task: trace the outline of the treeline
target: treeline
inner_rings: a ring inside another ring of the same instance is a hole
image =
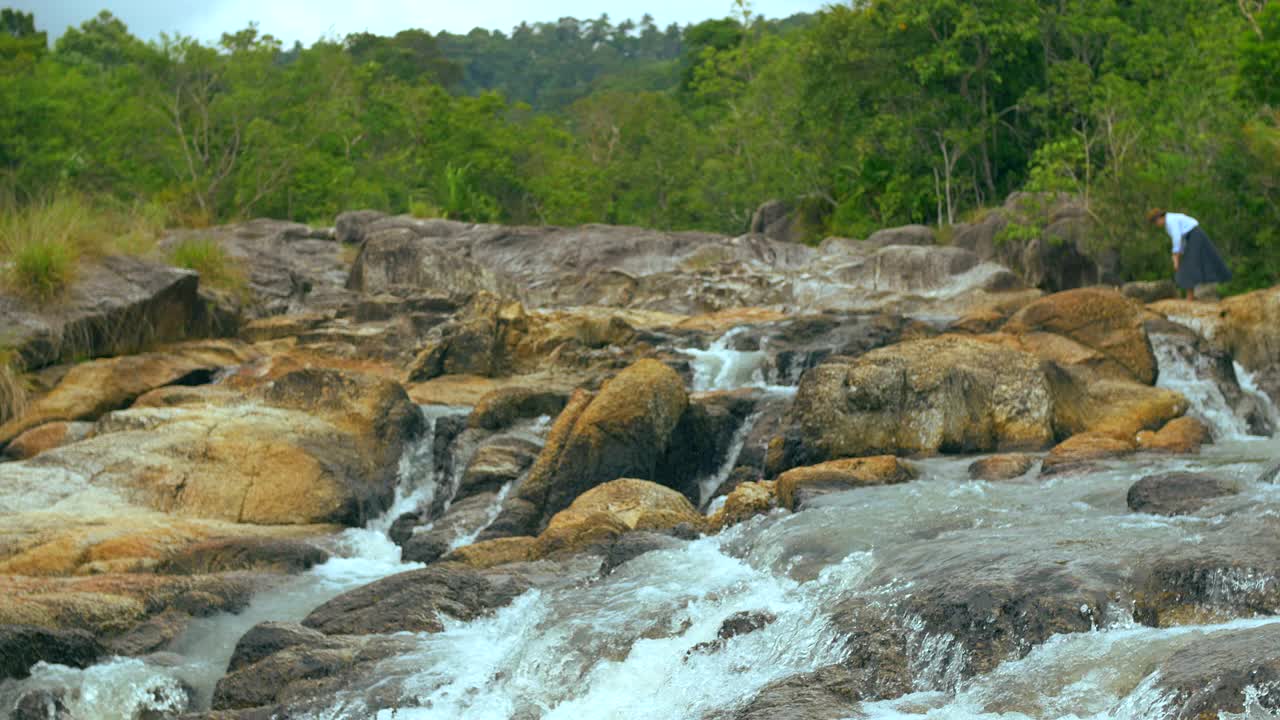
[[[143,43],[108,13],[67,31],[50,49],[30,16],[6,10],[0,18],[0,173],[20,200],[71,190],[167,207],[176,222],[205,223],[261,215],[327,223],[339,210],[368,207],[477,220],[564,224],[600,222],[741,233],[760,202],[780,197],[799,209],[809,236],[864,236],[874,229],[914,222],[944,225],[964,221],[1019,189],[1077,194],[1098,221],[1096,242],[1117,246],[1131,278],[1168,274],[1167,247],[1140,217],[1153,204],[1199,216],[1238,271],[1234,289],[1280,283],[1280,3],[1263,0],[869,0],[782,21],[761,21],[742,2],[738,17],[661,30],[650,18],[613,24],[608,18],[519,26],[510,35],[479,30],[463,35],[407,30],[389,38],[365,34],[289,48],[252,27],[224,35],[216,47],[178,36]]]

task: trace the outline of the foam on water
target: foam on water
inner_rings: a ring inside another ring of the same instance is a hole
[[[1235,413],[1218,384],[1214,381],[1209,359],[1199,355],[1187,356],[1175,338],[1153,332],[1150,336],[1151,345],[1159,368],[1157,386],[1177,391],[1187,398],[1194,412],[1209,424],[1218,438],[1242,439],[1251,437],[1247,422]]]
[[[746,418],[735,432],[725,456],[720,465],[714,472],[699,481],[700,498],[698,508],[706,508],[715,492],[719,489],[733,470],[746,442],[748,436],[759,418],[760,413],[754,413]]]
[[[698,392],[747,388],[757,388],[780,394],[794,394],[795,387],[771,384],[768,380],[772,365],[768,352],[764,350],[750,351],[733,350],[731,346],[733,339],[748,328],[742,326],[730,330],[711,344],[707,350],[685,349],[680,351],[693,357],[693,391]]]

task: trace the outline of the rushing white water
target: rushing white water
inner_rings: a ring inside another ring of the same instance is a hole
[[[771,392],[786,394],[795,393],[795,387],[773,384],[768,381],[772,365],[768,352],[764,350],[750,351],[733,350],[731,346],[733,339],[746,330],[745,326],[731,329],[711,344],[707,350],[687,349],[681,351],[693,357],[693,391],[698,392],[747,388],[759,388]]]
[[[1251,437],[1246,420],[1235,413],[1214,376],[1214,370],[1210,366],[1211,360],[1178,342],[1179,338],[1155,333],[1149,336],[1158,367],[1158,386],[1180,392],[1190,403],[1193,412],[1205,421],[1212,429],[1217,438],[1243,439]]]
[[[1259,403],[1265,408],[1273,428],[1280,433],[1280,409],[1267,393],[1260,388],[1253,374],[1237,362],[1233,361],[1233,366],[1240,385],[1243,390],[1258,399]]]

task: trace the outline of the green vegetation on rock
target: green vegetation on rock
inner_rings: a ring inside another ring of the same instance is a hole
[[[179,36],[144,43],[108,12],[65,32],[50,49],[30,14],[8,12],[0,45],[0,180],[24,200],[70,190],[164,210],[168,220],[189,227],[259,216],[327,223],[340,211],[363,207],[476,221],[570,225],[593,222],[741,233],[760,204],[777,198],[804,215],[796,234],[814,242],[828,235],[863,237],[877,229],[913,223],[945,226],[1001,203],[1014,191],[1067,193],[1079,199],[1093,223],[1091,244],[1117,251],[1125,278],[1148,279],[1168,275],[1167,242],[1141,220],[1148,206],[1172,207],[1199,217],[1237,273],[1230,292],[1280,281],[1280,124],[1275,59],[1280,51],[1280,6],[1202,0],[1057,2],[884,0],[780,20],[759,19],[742,3],[735,17],[661,29],[647,16],[639,22],[571,19],[461,35],[407,29],[387,38],[366,33],[290,47],[250,26],[210,44]]]

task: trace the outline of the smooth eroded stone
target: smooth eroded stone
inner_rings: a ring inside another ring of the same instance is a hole
[[[1129,488],[1126,499],[1128,508],[1135,512],[1160,515],[1180,515],[1193,513],[1206,505],[1215,498],[1238,494],[1240,488],[1233,482],[1198,473],[1175,472],[1166,474],[1144,477]]]

